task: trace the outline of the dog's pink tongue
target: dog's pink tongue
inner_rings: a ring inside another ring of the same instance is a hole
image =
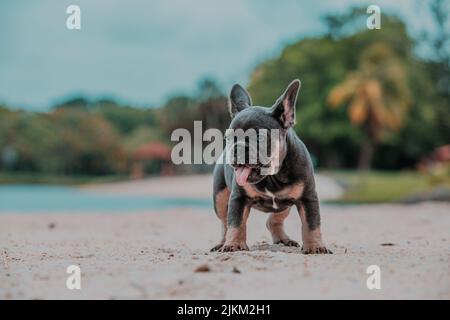
[[[240,167],[235,170],[236,175],[236,181],[240,186],[244,186],[248,183],[247,179],[251,172],[251,168],[245,167]]]

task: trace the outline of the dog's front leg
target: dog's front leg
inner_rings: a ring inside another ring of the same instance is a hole
[[[246,225],[247,221],[250,211],[250,207],[247,203],[246,197],[238,192],[232,192],[229,202],[227,216],[227,229],[226,233],[225,242],[221,250],[222,252],[226,252],[244,250],[249,250],[249,249],[246,243]]]
[[[307,254],[324,254],[333,253],[325,247],[322,241],[322,236],[320,226],[320,212],[318,199],[315,190],[309,194],[304,195],[301,201],[297,206],[298,211],[301,219],[302,225],[302,241],[303,239],[302,253]]]

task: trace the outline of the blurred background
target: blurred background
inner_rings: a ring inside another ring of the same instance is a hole
[[[408,1],[376,1],[381,9],[381,30],[369,30],[366,25],[368,3],[350,1],[281,1],[198,1],[194,7],[183,1],[76,1],[81,9],[81,30],[67,30],[66,25],[68,1],[1,1],[0,6],[0,181],[5,206],[7,196],[21,198],[12,185],[48,184],[71,185],[142,179],[147,177],[189,175],[212,172],[209,165],[174,166],[170,159],[172,130],[184,127],[192,132],[195,119],[203,122],[203,129],[213,128],[226,129],[230,120],[227,109],[227,93],[233,83],[238,82],[247,87],[256,105],[270,106],[294,77],[303,80],[297,110],[296,132],[309,148],[317,171],[334,179],[345,191],[337,202],[382,202],[391,201],[450,200],[450,0]]]

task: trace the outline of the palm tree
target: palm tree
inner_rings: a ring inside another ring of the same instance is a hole
[[[382,43],[377,43],[372,45],[362,53],[357,70],[348,73],[344,81],[333,88],[328,97],[328,104],[334,108],[347,104],[348,108],[348,113],[351,123],[361,127],[365,134],[359,157],[358,168],[365,170],[370,167],[375,147],[378,142],[382,140],[384,134],[390,130],[397,130],[402,127],[403,121],[410,102],[410,93],[406,81],[406,72],[401,60],[397,56],[388,46]]]

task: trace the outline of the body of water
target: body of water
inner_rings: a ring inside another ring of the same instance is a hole
[[[101,193],[74,187],[39,185],[4,185],[0,187],[0,213],[46,213],[69,212],[113,212],[122,213],[146,210],[164,209],[168,209],[176,207],[196,207],[207,208],[212,206],[211,200],[205,199],[179,198],[167,198],[143,196],[134,196],[126,195]]]

